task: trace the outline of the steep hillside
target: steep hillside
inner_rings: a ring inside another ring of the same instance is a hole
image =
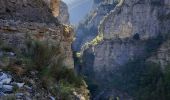
[[[70,19],[71,24],[77,26],[81,20],[84,20],[82,19],[86,18],[86,16],[90,11],[92,7],[93,1],[94,0],[82,0],[84,1],[80,0],[61,0],[63,1],[67,4],[69,9]]]

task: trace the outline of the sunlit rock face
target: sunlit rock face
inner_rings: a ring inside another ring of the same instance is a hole
[[[59,12],[60,4],[60,0],[43,0],[49,7],[52,11],[54,17],[55,17],[59,16]]]
[[[51,0],[50,3],[50,7],[52,11],[54,17],[55,17],[59,16],[59,12],[60,4],[60,0]]]
[[[60,0],[43,0],[49,7],[52,11],[54,17],[55,17],[59,16],[59,12],[60,4]]]

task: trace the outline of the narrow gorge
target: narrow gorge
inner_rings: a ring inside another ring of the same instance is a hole
[[[170,100],[170,0],[0,0],[0,100]]]

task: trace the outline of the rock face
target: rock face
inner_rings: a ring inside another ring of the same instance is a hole
[[[5,100],[10,99],[14,99],[35,100],[42,99],[46,100],[50,99],[52,100],[66,98],[70,98],[69,100],[76,98],[83,100],[86,98],[88,99],[88,91],[86,88],[85,83],[81,82],[84,80],[78,81],[75,82],[80,82],[82,84],[80,87],[76,88],[79,85],[75,85],[73,80],[69,78],[72,74],[75,80],[76,76],[77,77],[73,71],[74,67],[73,63],[71,45],[73,40],[73,29],[69,26],[61,24],[56,17],[59,13],[59,1],[57,0],[0,0],[0,71],[0,93],[0,99]],[[68,82],[69,86],[65,84],[65,79],[69,79],[71,83]],[[75,88],[70,87],[73,82]],[[5,79],[3,75],[7,76],[9,73],[10,77],[5,77]],[[23,83],[27,85],[23,87]],[[12,84],[14,81],[16,84]],[[23,82],[21,83],[17,83],[15,82]],[[74,91],[77,94],[73,94]],[[83,96],[87,94],[87,97]],[[53,92],[55,95],[52,96]],[[65,23],[67,21],[62,21]],[[71,73],[68,75],[66,74]]]
[[[169,19],[167,18],[166,19],[163,17],[167,17],[169,12],[169,5],[168,7],[166,1],[157,0],[145,1],[139,1],[137,0],[133,1],[125,0],[123,6],[116,10],[110,13],[105,19],[103,23],[100,28],[104,35],[104,41],[100,44],[95,47],[95,52],[94,52],[96,59],[94,65],[97,65],[93,68],[98,68],[97,66],[106,66],[110,67],[105,69],[109,70],[112,66],[113,69],[114,67],[115,66],[124,64],[130,60],[136,59],[136,55],[139,59],[140,58],[146,55],[147,52],[145,51],[148,43],[146,45],[145,42],[147,41],[158,38],[162,35],[162,36],[166,36],[169,32],[170,31],[169,24]],[[121,41],[120,43],[114,42],[114,40],[118,40],[117,39]],[[111,57],[112,58],[108,59],[108,56]],[[107,56],[107,58],[104,58],[104,56]],[[101,52],[105,52],[106,53],[101,53]],[[108,62],[110,59],[110,63]],[[104,63],[100,62],[103,61]],[[112,43],[110,42],[113,41]],[[140,47],[135,47],[138,46]],[[104,59],[99,59],[102,58]]]
[[[49,0],[51,1],[45,0],[45,3],[41,0],[19,0],[15,1],[11,0],[5,1],[1,0],[0,7],[1,5],[0,17],[1,21],[0,22],[0,29],[1,33],[0,35],[0,39],[13,47],[17,47],[21,49],[24,49],[27,36],[27,34],[31,35],[34,38],[42,40],[52,39],[57,44],[59,43],[64,52],[65,52],[67,61],[65,63],[69,62],[68,65],[73,68],[73,63],[71,50],[72,36],[72,29],[69,27],[61,25],[57,26],[55,24],[59,24],[53,13],[55,10],[55,14],[59,13],[59,5],[58,0]],[[48,6],[51,8],[49,10]],[[57,7],[52,7],[55,6]],[[51,10],[52,8],[52,13]],[[9,34],[12,33],[14,34]]]
[[[1,0],[0,2],[1,6],[0,17],[1,18],[0,25],[0,32],[1,30],[0,38],[1,40],[14,47],[14,46],[20,48],[20,49],[24,49],[25,45],[25,41],[27,37],[26,35],[28,34],[32,36],[34,36],[34,38],[45,40],[46,39],[51,39],[56,42],[57,45],[59,43],[64,52],[65,52],[67,61],[65,63],[69,62],[68,65],[73,68],[73,64],[71,47],[72,39],[72,29],[69,27],[61,25],[57,26],[54,24],[59,24],[56,19],[55,16],[48,7],[47,5],[49,5],[53,12],[55,10],[55,14],[59,13],[59,5],[58,0],[47,1],[43,2],[42,0],[32,0],[34,1],[28,0],[18,0],[15,2],[12,0],[5,1]],[[62,22],[66,23],[67,22],[62,20]],[[60,16],[64,15],[65,14],[61,14]],[[49,25],[47,24],[52,23]],[[52,7],[55,6],[57,7]],[[9,34],[12,33],[14,34]]]
[[[73,48],[75,51],[79,51],[81,48],[85,43],[90,41],[98,35],[98,26],[100,25],[100,21],[115,7],[116,3],[114,3],[110,4],[106,2],[107,0],[100,1],[100,0],[99,1],[95,0],[93,6],[94,4],[93,10],[88,16],[86,20],[79,24],[79,25],[76,30],[76,38],[77,38],[75,42],[73,44]]]
[[[147,61],[150,61],[161,65],[161,67],[164,71],[165,69],[166,71],[165,66],[169,66],[170,58],[170,53],[169,55],[170,51],[170,44],[169,46],[170,42],[168,39],[167,41],[166,41],[162,44],[161,45],[157,51],[157,52],[154,56],[153,54],[150,58],[149,57]]]
[[[169,19],[170,11],[170,5],[169,7],[170,0],[119,0],[119,3],[103,18],[99,26],[98,33],[103,34],[103,40],[95,46],[93,46],[88,49],[84,51],[83,60],[84,61],[81,67],[81,72],[88,76],[90,80],[94,80],[98,84],[100,88],[104,89],[111,88],[113,84],[113,81],[119,81],[114,77],[115,75],[123,77],[124,74],[120,74],[120,69],[124,68],[128,68],[126,64],[135,61],[144,61],[149,59],[153,61],[159,62],[165,64],[164,62],[169,61],[168,41],[166,42],[168,38],[170,30],[170,17]],[[126,100],[128,97],[122,97],[118,95],[113,95],[121,98],[119,99]],[[124,87],[130,87],[127,82]],[[156,54],[154,53],[159,53],[155,56],[151,56]],[[116,89],[121,89],[118,86]],[[113,90],[116,88],[113,86]],[[104,95],[98,95],[101,97]],[[127,91],[122,91],[125,92]]]
[[[61,23],[66,24],[70,24],[69,18],[69,14],[67,5],[65,3],[61,1],[60,4],[59,16],[57,17]]]
[[[12,1],[10,0],[6,1],[2,0],[0,2],[0,18],[6,20],[4,19],[9,19],[25,21],[40,22],[47,22],[47,23],[51,22],[55,23],[54,19],[55,19],[51,13],[51,12],[50,8],[48,8],[48,4],[44,2],[41,0],[16,0]],[[60,8],[51,8],[51,9],[55,9],[53,10],[53,14],[55,12],[54,16],[58,15],[59,9]],[[59,4],[54,4],[57,5],[58,5]],[[57,0],[52,0],[55,1]],[[52,1],[47,1],[50,2]],[[46,1],[48,0],[44,0]],[[50,5],[52,5],[51,3]],[[57,7],[59,6],[55,6]]]
[[[64,62],[62,63],[64,63],[71,68],[73,68],[72,52],[71,48],[72,38],[72,32],[70,27],[61,25],[57,26],[54,24],[48,25],[44,23],[26,22],[17,21],[9,20],[1,20],[0,23],[0,33],[1,31],[0,38],[1,42],[3,42],[13,48],[17,48],[20,50],[18,51],[24,52],[29,49],[26,46],[28,36],[29,36],[34,40],[44,41],[48,40],[55,44],[56,45],[60,45],[61,51],[66,58]]]

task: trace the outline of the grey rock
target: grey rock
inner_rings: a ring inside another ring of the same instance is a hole
[[[49,96],[50,100],[56,100],[55,97],[51,96]]]
[[[0,72],[0,80],[2,80],[8,78],[8,75],[2,72]]]
[[[25,99],[28,100],[32,100],[31,97],[26,96]]]
[[[17,55],[13,52],[9,52],[9,56],[14,56]]]
[[[3,92],[12,92],[13,90],[13,86],[9,85],[3,85],[2,88]]]
[[[25,83],[16,83],[19,88],[22,88],[23,87]]]
[[[15,94],[17,99],[22,99],[24,95],[23,93],[17,93]]]
[[[12,80],[11,76],[5,73],[1,72],[0,75],[0,83],[3,84],[9,84]]]
[[[13,82],[12,85],[15,85],[19,88],[25,87],[24,86],[25,83],[21,83]]]
[[[2,92],[0,92],[0,98],[2,96],[6,96],[6,94]]]
[[[27,85],[24,85],[25,88],[29,90],[32,90],[32,88]]]
[[[7,79],[2,79],[0,82],[1,83],[5,84],[9,84],[12,80],[11,78],[5,78]]]

